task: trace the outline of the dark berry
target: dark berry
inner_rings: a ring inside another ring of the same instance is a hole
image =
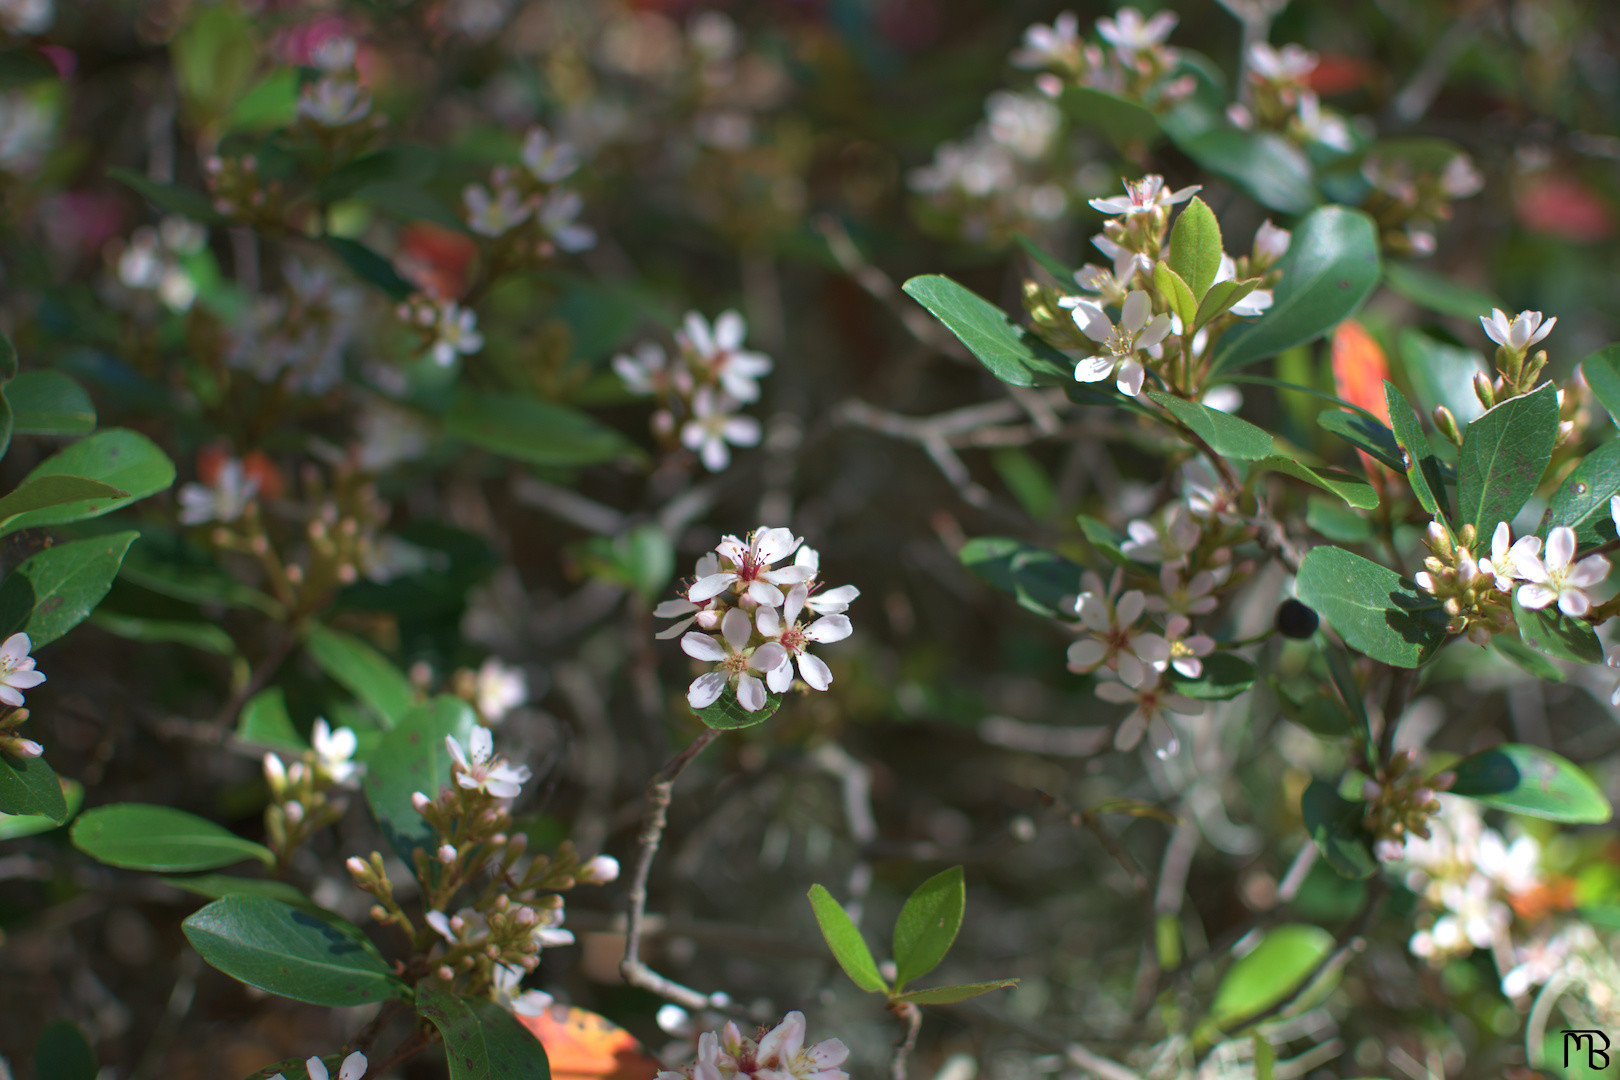
[[[1320,617],[1313,610],[1298,600],[1290,598],[1283,601],[1276,610],[1274,624],[1277,631],[1286,637],[1297,639],[1309,638],[1317,629]]]

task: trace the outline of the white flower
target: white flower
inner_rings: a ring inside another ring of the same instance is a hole
[[[470,790],[483,790],[497,798],[514,798],[521,792],[521,787],[532,775],[527,766],[513,766],[500,757],[493,754],[493,741],[490,729],[480,726],[473,729],[469,737],[468,752],[464,752],[462,747],[453,736],[446,736],[446,745],[454,761],[453,771],[457,785]]]
[[[692,415],[681,427],[680,441],[689,449],[697,452],[705,467],[712,472],[722,471],[729,466],[731,455],[727,444],[743,447],[758,445],[762,434],[758,420],[734,412],[735,403],[725,393],[717,393],[712,386],[701,386],[696,391],[691,401]]]
[[[1529,582],[1518,589],[1517,598],[1521,605],[1532,610],[1543,609],[1556,601],[1560,611],[1573,619],[1585,615],[1592,604],[1584,590],[1603,581],[1610,568],[1609,560],[1601,555],[1592,555],[1572,565],[1576,547],[1576,534],[1572,528],[1561,526],[1551,530],[1546,543],[1545,559],[1531,554],[1515,555],[1514,559],[1519,578]]]
[[[1153,267],[1152,260],[1147,256],[1130,250],[1099,233],[1092,240],[1093,245],[1113,260],[1113,280],[1121,287],[1127,286],[1138,273],[1150,277]],[[1092,288],[1103,291],[1094,272],[1090,277],[1093,283]],[[1076,281],[1080,281],[1079,273]]]
[[[441,367],[450,367],[458,354],[472,355],[483,347],[484,339],[476,327],[477,319],[476,313],[470,309],[463,309],[454,301],[447,300],[439,302],[435,315],[436,337],[431,349],[433,360]]]
[[[1142,291],[1131,291],[1124,299],[1119,326],[1114,325],[1098,305],[1082,300],[1073,307],[1073,320],[1086,336],[1107,351],[1080,359],[1075,371],[1076,381],[1099,382],[1117,374],[1116,385],[1121,393],[1133,397],[1140,393],[1145,377],[1145,368],[1136,358],[1137,351],[1156,347],[1171,331],[1171,316],[1166,312],[1153,317],[1150,298]]]
[[[850,603],[860,595],[858,588],[851,584],[827,590],[821,590],[819,579],[819,553],[813,548],[802,543],[795,554],[795,564],[807,568],[811,573],[805,584],[810,593],[804,605],[819,615],[839,614],[847,611]]]
[[[0,25],[13,34],[26,35],[41,34],[48,30],[54,20],[55,10],[54,0],[5,0],[0,6]]]
[[[324,127],[341,127],[358,122],[369,113],[371,105],[370,98],[352,77],[328,75],[303,88],[298,105],[298,114]]]
[[[1609,646],[1605,654],[1605,665],[1612,670],[1620,673],[1620,644]],[[1611,691],[1611,706],[1620,706],[1620,674],[1617,674],[1615,684]]]
[[[1080,53],[1079,21],[1074,12],[1060,13],[1052,25],[1034,24],[1026,28],[1021,47],[1012,54],[1011,60],[1014,65],[1027,70],[1063,64]]]
[[[1201,539],[1201,529],[1183,504],[1172,504],[1159,525],[1140,519],[1127,523],[1128,539],[1121,544],[1121,552],[1128,557],[1139,561],[1178,565],[1185,563],[1187,556]]]
[[[258,480],[247,476],[241,459],[231,458],[222,463],[213,484],[189,483],[183,485],[178,494],[180,505],[179,522],[184,525],[196,525],[212,522],[228,523],[239,519],[258,490]]]
[[[1542,312],[1526,310],[1519,313],[1510,321],[1502,310],[1493,308],[1490,317],[1481,316],[1480,321],[1486,335],[1498,344],[1516,352],[1523,352],[1546,337],[1557,323],[1557,317],[1544,320]]]
[[[702,630],[718,629],[721,614],[713,605],[712,597],[695,602],[684,595],[678,599],[661,602],[654,610],[654,616],[660,618],[674,618],[680,620],[654,635],[658,639],[663,640],[675,637],[696,621]],[[715,552],[704,553],[697,562],[694,581],[719,574],[719,557]]]
[[[1162,45],[1180,17],[1168,10],[1158,12],[1145,21],[1138,10],[1125,6],[1118,10],[1113,18],[1097,19],[1096,28],[1100,36],[1115,47],[1123,61],[1128,65],[1132,64],[1137,52],[1149,52]]]
[[[1191,627],[1190,619],[1178,614],[1170,617],[1167,621],[1164,635],[1169,646],[1168,666],[1187,678],[1196,679],[1202,674],[1202,659],[1214,650],[1216,642],[1205,634],[1187,635]],[[1155,666],[1161,671],[1166,667],[1165,661]]]
[[[653,342],[643,342],[636,347],[633,355],[619,354],[613,357],[612,366],[631,392],[640,395],[652,395],[662,393],[671,388],[675,374],[670,367],[668,358],[662,346]]]
[[[1349,127],[1343,118],[1331,111],[1321,107],[1319,97],[1313,92],[1307,90],[1300,93],[1296,117],[1298,129],[1306,136],[1329,147],[1346,152],[1352,149],[1353,143]]]
[[[1193,615],[1206,614],[1218,607],[1218,601],[1212,594],[1219,581],[1218,576],[1211,570],[1201,570],[1188,579],[1183,577],[1184,567],[1174,564],[1164,564],[1160,574],[1160,593],[1147,597],[1147,609],[1152,612],[1174,615]]]
[[[686,633],[681,640],[682,650],[695,659],[716,662],[720,667],[695,679],[689,687],[688,701],[693,709],[704,709],[719,699],[726,685],[733,684],[739,704],[748,712],[758,711],[767,703],[765,685],[749,671],[767,673],[780,666],[787,657],[782,645],[770,641],[750,650],[749,644],[753,634],[753,625],[747,614],[738,608],[731,608],[722,619],[721,628],[723,639],[695,632]]]
[[[1250,46],[1248,58],[1250,70],[1262,80],[1277,83],[1299,82],[1318,66],[1318,55],[1292,42],[1279,50],[1265,42],[1256,42]]]
[[[1452,198],[1463,198],[1471,196],[1481,190],[1485,180],[1466,154],[1458,154],[1451,159],[1442,171],[1440,185],[1443,191]]]
[[[1539,556],[1541,549],[1541,540],[1534,536],[1526,536],[1512,542],[1510,525],[1506,522],[1499,522],[1493,534],[1490,558],[1480,560],[1478,565],[1481,572],[1494,577],[1497,590],[1504,593],[1512,591],[1514,579],[1524,577],[1518,569],[1523,559],[1533,559]]]
[[[578,193],[570,190],[557,189],[547,195],[536,212],[536,218],[541,228],[559,248],[566,252],[575,253],[589,249],[596,244],[596,236],[594,230],[576,221],[583,207],[583,199]]]
[[[468,227],[475,232],[488,237],[501,236],[527,219],[532,209],[515,188],[499,184],[495,197],[481,184],[468,184],[463,193]]]
[[[522,669],[502,663],[498,658],[488,657],[477,672],[475,684],[475,697],[478,711],[487,723],[498,723],[512,709],[523,704],[528,698],[528,686],[526,676]]]
[[[1046,98],[1003,91],[991,93],[986,104],[988,133],[992,139],[1026,161],[1037,161],[1045,156],[1062,126],[1063,115],[1059,108]]]
[[[1090,635],[1071,644],[1067,652],[1067,667],[1072,671],[1083,674],[1104,665],[1117,672],[1121,680],[1131,687],[1139,687],[1146,682],[1150,671],[1167,661],[1170,655],[1169,645],[1161,635],[1136,631],[1136,624],[1144,614],[1146,607],[1144,594],[1139,590],[1131,590],[1119,597],[1116,604],[1107,593],[1086,590],[1075,603],[1083,628]]]
[[[1144,734],[1150,735],[1157,756],[1165,758],[1175,754],[1179,744],[1166,714],[1199,715],[1205,707],[1201,703],[1172,692],[1163,681],[1133,689],[1120,683],[1104,682],[1096,686],[1096,694],[1105,700],[1119,704],[1134,703],[1136,707],[1117,728],[1114,745],[1118,751],[1132,750],[1141,740]]]
[[[362,1052],[356,1051],[347,1056],[340,1065],[338,1080],[360,1080],[364,1075],[368,1066],[368,1060]],[[319,1057],[313,1056],[306,1060],[306,1069],[310,1080],[329,1080],[329,1071]]]
[[[363,769],[363,765],[352,760],[358,748],[357,734],[347,726],[332,730],[325,718],[317,718],[314,724],[311,737],[311,744],[317,759],[317,768],[331,778],[333,783],[344,786],[352,786],[352,782]]]
[[[0,702],[15,707],[23,705],[24,699],[20,691],[30,689],[46,681],[46,677],[35,669],[35,659],[30,656],[31,640],[27,633],[19,632],[11,635],[0,646]]]
[[[757,1043],[743,1036],[734,1022],[727,1022],[718,1033],[706,1032],[699,1037],[697,1060],[683,1069],[660,1071],[657,1080],[815,1080],[849,1080],[849,1074],[839,1067],[848,1057],[848,1048],[837,1038],[824,1040],[808,1048],[804,1046],[806,1024],[802,1012],[790,1012]]]
[[[785,652],[781,663],[767,674],[767,682],[772,692],[783,693],[791,686],[795,660],[801,679],[813,689],[825,691],[832,680],[832,674],[826,663],[806,651],[810,643],[831,643],[848,637],[853,632],[850,620],[843,614],[824,615],[805,626],[799,625],[798,620],[806,605],[807,588],[801,583],[788,591],[782,610],[763,604],[756,610],[756,627],[763,637],[780,645]]]
[[[717,317],[712,328],[698,312],[692,311],[685,316],[683,330],[676,333],[678,343],[689,352],[697,363],[711,372],[727,395],[740,402],[752,402],[759,398],[758,379],[772,370],[773,362],[766,354],[741,348],[746,336],[746,322],[736,310],[727,310]]]
[[[575,172],[580,164],[578,151],[568,142],[552,138],[544,128],[534,127],[528,132],[522,148],[521,158],[524,165],[535,178],[545,183],[556,183]]]
[[[786,599],[779,586],[791,586],[806,583],[814,573],[811,568],[800,564],[774,569],[770,565],[794,553],[803,540],[795,536],[788,528],[760,528],[750,535],[746,543],[733,535],[725,536],[715,550],[731,567],[698,579],[687,594],[692,602],[706,600],[737,584],[756,605],[781,606]]]
[[[491,972],[493,997],[496,1002],[519,1016],[540,1016],[553,1002],[551,995],[539,990],[520,991],[520,984],[527,972],[521,965],[495,964]]]
[[[607,855],[597,855],[585,863],[575,876],[577,881],[599,885],[607,884],[617,879],[620,873],[620,863],[614,858]]]
[[[1257,230],[1254,240],[1252,258],[1254,262],[1269,267],[1285,254],[1291,242],[1291,234],[1289,230],[1276,227],[1267,218]]]
[[[1273,302],[1273,291],[1268,289],[1255,289],[1232,305],[1228,310],[1233,314],[1242,317],[1252,317],[1260,315],[1270,308]],[[1236,279],[1236,265],[1231,256],[1223,253],[1214,281],[1217,283]]]
[[[1103,214],[1133,216],[1169,207],[1188,200],[1201,189],[1201,185],[1192,185],[1171,193],[1165,191],[1163,177],[1156,174],[1149,174],[1137,181],[1123,181],[1127,194],[1123,196],[1091,199],[1088,204]],[[1126,8],[1119,13],[1122,19],[1128,11],[1135,14],[1132,9]]]

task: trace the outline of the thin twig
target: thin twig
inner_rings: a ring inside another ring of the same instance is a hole
[[[1072,1042],[1066,1044],[1063,1051],[1068,1060],[1078,1068],[1089,1071],[1104,1080],[1140,1080],[1138,1074],[1110,1059],[1095,1053],[1081,1044]]]
[[[919,341],[958,361],[971,364],[975,362],[965,347],[917,304],[908,302],[890,277],[865,259],[856,246],[841,222],[834,215],[824,214],[814,218],[814,226],[827,242],[829,250],[841,268],[859,287],[891,311],[911,335]]]
[[[908,1072],[907,1068],[909,1056],[914,1049],[917,1041],[922,1019],[921,1009],[915,1004],[908,1002],[900,1002],[891,1006],[892,1011],[907,1025],[902,1038],[897,1042],[891,1064],[891,1080],[907,1080]]]
[[[705,728],[703,732],[653,776],[647,790],[647,811],[639,841],[637,861],[629,891],[629,907],[625,951],[620,967],[623,976],[629,984],[648,990],[692,1011],[710,1008],[718,1004],[712,997],[681,985],[655,972],[640,959],[640,941],[644,929],[648,878],[667,823],[667,811],[675,781],[687,765],[719,735],[716,729]]]

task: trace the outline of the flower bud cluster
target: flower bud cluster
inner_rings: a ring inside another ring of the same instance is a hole
[[[168,215],[156,227],[144,225],[135,229],[126,244],[109,244],[108,253],[113,262],[118,282],[137,296],[153,294],[168,312],[183,313],[190,309],[198,294],[197,281],[188,265],[205,247],[208,233],[203,226],[178,215]]]
[[[1122,7],[1112,16],[1099,18],[1094,25],[1101,44],[1086,43],[1079,36],[1079,19],[1071,12],[1063,12],[1052,25],[1036,24],[1026,29],[1021,46],[1010,57],[1016,67],[1037,71],[1036,86],[1045,96],[1056,99],[1067,86],[1086,87],[1121,97],[1156,111],[1164,111],[1191,94],[1197,85],[1190,76],[1171,77],[1180,62],[1179,51],[1165,44],[1180,17],[1167,9],[1145,19],[1136,8]]]
[[[358,47],[353,38],[333,36],[320,43],[311,58],[314,66],[322,73],[317,79],[302,88],[297,109],[300,120],[325,134],[355,127],[370,115],[372,102],[369,91],[363,86],[357,65]],[[382,126],[381,116],[372,118],[374,127]]]
[[[1431,836],[1428,826],[1429,819],[1442,809],[1435,792],[1448,790],[1456,778],[1447,771],[1425,779],[1414,767],[1415,755],[1410,749],[1395,753],[1378,776],[1364,780],[1362,794],[1364,802],[1363,821],[1368,831],[1375,839],[1374,850],[1384,862],[1401,858],[1408,835],[1414,835],[1427,840]]]
[[[1493,382],[1482,374],[1476,374],[1474,381],[1475,392],[1482,405],[1488,409],[1501,402],[1530,392],[1536,385],[1548,361],[1548,354],[1544,349],[1530,355],[1530,347],[1545,339],[1557,323],[1557,316],[1545,320],[1542,312],[1525,310],[1510,319],[1499,309],[1493,309],[1490,316],[1481,316],[1480,321],[1486,335],[1499,346],[1493,359],[1499,377]],[[1560,394],[1560,407],[1562,411],[1563,398]]]
[[[287,219],[286,190],[281,180],[266,179],[261,175],[258,158],[252,154],[229,157],[214,154],[204,162],[203,177],[215,210],[221,214],[243,224],[271,228],[281,228]]]
[[[1483,645],[1494,635],[1514,626],[1508,590],[1499,589],[1491,560],[1478,560],[1473,553],[1480,541],[1473,526],[1465,523],[1454,535],[1441,521],[1433,521],[1425,533],[1424,542],[1430,553],[1424,561],[1425,569],[1413,577],[1421,588],[1442,601],[1448,620],[1448,632],[1454,634],[1466,633],[1472,642]]]
[[[289,764],[274,752],[264,754],[263,769],[271,800],[264,813],[269,846],[283,866],[299,846],[314,834],[340,820],[347,808],[347,800],[329,795],[333,788],[356,788],[366,766],[353,760],[359,742],[354,731],[346,727],[332,730],[324,718],[318,718],[311,733],[311,749]]]
[[[1362,166],[1362,176],[1372,188],[1361,205],[1374,219],[1380,231],[1380,242],[1386,251],[1399,256],[1427,256],[1436,249],[1434,230],[1439,223],[1451,218],[1453,201],[1477,194],[1483,185],[1483,178],[1466,154],[1457,153],[1441,167],[1369,154]]]
[[[660,344],[643,341],[631,355],[619,354],[612,359],[613,368],[632,393],[658,398],[661,407],[653,414],[652,429],[671,450],[678,444],[693,452],[712,473],[724,470],[730,464],[730,446],[755,446],[762,436],[758,420],[740,413],[741,406],[760,399],[759,380],[773,369],[773,359],[762,353],[741,348],[748,330],[741,314],[729,309],[716,318],[712,326],[697,312],[687,312],[682,329],[675,333],[676,355],[672,360]]]

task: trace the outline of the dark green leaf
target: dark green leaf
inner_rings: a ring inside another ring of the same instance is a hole
[[[55,640],[84,620],[107,593],[127,551],[139,534],[132,530],[56,545],[29,557],[0,583],[0,639],[18,631],[27,631],[35,648]]]
[[[176,888],[212,899],[219,899],[226,896],[243,895],[267,898],[296,907],[318,911],[312,900],[288,882],[271,879],[238,877],[218,874],[195,874],[181,877],[167,877],[162,880]]]
[[[860,988],[868,992],[887,993],[888,988],[858,928],[843,909],[823,886],[816,884],[811,886],[808,895],[823,936],[837,961],[851,980]]]
[[[759,710],[751,712],[743,708],[736,697],[734,685],[727,685],[714,703],[702,709],[694,709],[693,714],[708,727],[719,730],[738,730],[758,725],[771,717],[782,704],[783,698],[781,694],[767,693],[765,703]]]
[[[100,1069],[94,1050],[76,1024],[66,1018],[48,1022],[40,1033],[34,1052],[34,1067],[37,1080],[95,1080]]]
[[[1077,522],[1088,542],[1109,560],[1117,564],[1123,564],[1135,562],[1123,553],[1122,545],[1128,538],[1117,532],[1101,520],[1084,514],[1078,514]],[[1057,597],[1060,603],[1063,597],[1071,594],[1057,593]],[[1080,568],[1071,563],[1077,573]],[[1004,542],[1016,544],[1016,540]],[[1036,552],[1042,549],[1028,549]],[[1077,595],[1078,589],[1071,591]],[[1063,613],[1070,613],[1071,608]]]
[[[1341,798],[1333,784],[1315,778],[1302,795],[1301,811],[1305,827],[1329,864],[1343,876],[1358,879],[1370,878],[1377,870],[1377,864],[1362,817],[1364,805]]]
[[[1215,1023],[1228,1030],[1288,999],[1333,948],[1334,936],[1323,928],[1305,924],[1284,924],[1268,929],[1258,946],[1232,964],[1221,981],[1211,1006],[1210,1017]]]
[[[0,812],[0,842],[53,831],[75,817],[83,805],[84,786],[75,780],[62,780],[61,787],[66,803],[66,811],[61,820],[42,814],[11,814]],[[0,774],[5,771],[4,762],[10,759],[0,754]],[[4,782],[0,780],[0,787],[4,787]]]
[[[1582,769],[1550,751],[1521,744],[1504,744],[1471,756],[1451,766],[1456,778],[1450,790],[1452,794],[1470,797],[1498,809],[1567,823],[1598,824],[1609,821],[1613,810],[1601,790]]]
[[[962,923],[965,907],[965,885],[962,866],[955,866],[927,880],[914,891],[904,904],[895,923],[893,934],[893,954],[897,970],[894,986],[895,991],[902,990],[907,983],[932,971],[943,959],[954,941]]]
[[[1213,370],[1219,371],[1239,367],[1322,336],[1358,308],[1375,287],[1381,275],[1377,229],[1372,220],[1360,211],[1329,205],[1312,211],[1293,231],[1290,247],[1278,265],[1283,275],[1275,289],[1273,304],[1261,317],[1228,330],[1214,346]]]
[[[241,982],[275,994],[318,1005],[349,1006],[409,996],[410,990],[393,973],[391,967],[354,928],[338,925],[310,911],[267,897],[235,893],[210,903],[184,920],[181,929],[207,963]]]
[[[106,175],[132,189],[159,208],[203,224],[223,224],[226,219],[216,211],[208,196],[202,192],[172,184],[152,180],[124,168],[113,167],[106,170]]]
[[[368,756],[363,790],[373,814],[389,843],[411,865],[413,850],[434,844],[436,834],[411,804],[414,793],[421,792],[433,799],[451,780],[451,758],[445,739],[452,736],[465,750],[477,721],[471,706],[459,698],[443,695],[408,711]]]
[[[979,537],[971,540],[960,549],[958,556],[965,567],[976,576],[1016,598],[1022,607],[1046,617],[1055,617],[1060,613],[1073,614],[1072,601],[1079,591],[1081,567],[1053,552],[1005,537]]]
[[[1226,457],[1251,460],[1267,457],[1273,450],[1273,436],[1254,425],[1237,417],[1201,404],[1158,391],[1149,391],[1147,396],[1159,404],[1218,453]]]
[[[1072,287],[1075,282],[1074,269],[1066,265],[1037,244],[1022,232],[1014,234],[1014,238],[1025,253],[1058,282],[1065,287]]]
[[[1540,610],[1525,609],[1515,597],[1512,605],[1523,643],[1543,655],[1585,664],[1602,664],[1604,659],[1603,648],[1591,626],[1583,620],[1570,618],[1564,615],[1554,605]]]
[[[1272,676],[1270,683],[1284,716],[1312,733],[1329,738],[1339,738],[1354,731],[1354,722],[1343,703],[1329,686],[1318,683],[1301,699],[1295,697],[1281,681]]]
[[[949,278],[941,275],[926,275],[909,279],[902,288],[932,313],[1000,380],[1016,386],[1032,386],[1040,383],[1073,382],[1073,362],[1011,321],[1000,309]]]
[[[1371,726],[1366,706],[1364,690],[1356,676],[1349,653],[1339,644],[1330,641],[1325,643],[1322,656],[1326,662],[1330,680],[1337,691],[1355,726],[1355,734],[1364,748],[1370,748],[1372,744]]]
[[[461,389],[456,396],[445,418],[445,433],[496,453],[539,466],[584,466],[636,455],[638,451],[622,434],[578,410],[522,394],[496,394]]]
[[[60,372],[52,370],[23,372],[6,385],[4,392],[13,410],[15,432],[19,434],[54,435],[86,435],[95,429],[96,413],[88,394],[75,380]]]
[[[180,644],[225,657],[236,656],[236,646],[229,634],[216,623],[191,620],[176,620],[154,619],[103,610],[95,613],[89,619],[90,624],[125,639],[147,643],[171,643]]]
[[[511,1012],[487,999],[462,997],[448,994],[431,983],[425,983],[418,989],[417,1012],[437,1028],[445,1044],[450,1080],[549,1080],[551,1073],[545,1050],[541,1043]]]
[[[1584,359],[1580,366],[1582,374],[1594,394],[1610,415],[1616,425],[1620,427],[1620,343],[1609,345]]]
[[[7,334],[0,333],[0,383],[8,384],[18,376],[19,359],[14,345]]]
[[[1291,457],[1272,455],[1255,462],[1250,471],[1273,471],[1294,477],[1337,495],[1350,506],[1362,509],[1372,509],[1378,506],[1378,494],[1365,479],[1340,470],[1319,466],[1308,466]]]
[[[356,637],[316,624],[310,628],[305,642],[307,652],[325,673],[356,696],[389,726],[396,723],[417,704],[415,690],[408,678],[372,646]]]
[[[976,983],[924,989],[893,995],[893,1001],[924,1005],[931,1004],[951,1004],[970,999],[995,990],[1014,987],[1018,984],[1019,979],[1013,978]]]
[[[427,147],[405,144],[396,144],[353,160],[333,171],[316,186],[314,194],[319,202],[330,203],[356,195],[373,184],[390,183],[419,186],[431,180],[437,171],[441,153]]]
[[[160,529],[143,530],[140,547],[132,547],[120,569],[121,579],[164,596],[202,605],[222,604],[253,609],[276,618],[281,617],[282,607],[274,599],[240,583],[199,550],[187,544],[181,534]]]
[[[244,705],[237,721],[237,735],[244,741],[293,754],[300,754],[309,749],[309,744],[299,733],[293,724],[287,708],[284,691],[281,687],[271,687],[253,696]]]
[[[1196,700],[1228,700],[1249,689],[1257,675],[1254,665],[1236,654],[1228,652],[1216,652],[1203,658],[1201,674],[1195,678],[1189,678],[1172,669],[1169,673],[1173,691]]]
[[[1312,180],[1312,171],[1309,161],[1301,150],[1286,138],[1274,132],[1220,128],[1183,140],[1179,144],[1186,153],[1206,169],[1237,184],[1266,208],[1289,214],[1304,214],[1321,201]]]
[[[167,872],[211,870],[255,857],[268,866],[274,864],[274,856],[266,847],[238,836],[218,824],[176,808],[150,804],[122,803],[97,807],[82,814],[74,824],[71,836],[76,847],[100,861],[124,868]]]
[[[1297,597],[1324,617],[1350,646],[1379,661],[1413,669],[1426,661],[1446,637],[1446,618],[1437,601],[1392,570],[1340,548],[1324,545],[1312,549],[1302,562],[1296,581]]]
[[[68,819],[68,809],[58,777],[43,757],[19,758],[0,751],[0,813],[14,815],[43,816],[58,826]]]
[[[1385,265],[1385,282],[1392,290],[1419,305],[1440,313],[1470,320],[1489,315],[1492,309],[1501,307],[1500,301],[1487,292],[1420,269],[1407,262],[1392,262]]]
[[[66,476],[86,478],[99,481],[124,492],[122,496],[84,499],[31,511],[0,526],[0,535],[27,528],[68,523],[100,516],[169,487],[176,477],[173,463],[153,442],[137,432],[114,428],[98,432],[67,447],[29,472],[25,484],[46,476]]]
[[[1438,459],[1434,453],[1432,445],[1402,393],[1386,379],[1384,384],[1387,406],[1396,440],[1404,452],[1404,464],[1401,468],[1406,474],[1415,497],[1424,510],[1436,517],[1443,516],[1442,505],[1445,495]]]
[[[1588,454],[1563,482],[1551,500],[1543,536],[1553,528],[1566,527],[1574,529],[1580,546],[1594,545],[1616,538],[1610,499],[1620,492],[1620,439],[1611,439]]]
[[[390,260],[358,241],[342,237],[326,236],[323,242],[357,277],[378,289],[391,300],[400,301],[405,300],[417,290],[412,284],[398,273]]]
[[[38,82],[60,80],[57,70],[43,52],[30,47],[0,50],[0,89],[13,90]]]
[[[1337,410],[1324,410],[1316,416],[1319,427],[1344,439],[1382,464],[1402,473],[1406,472],[1400,445],[1391,429],[1379,421],[1362,413]]]
[[[1546,383],[1532,393],[1502,402],[1484,413],[1464,430],[1458,463],[1458,520],[1473,524],[1481,536],[1489,536],[1500,521],[1510,521],[1534,491],[1549,463],[1557,432],[1559,411],[1554,384]]]
[[[1215,215],[1203,201],[1195,196],[1179,213],[1171,233],[1170,267],[1191,290],[1194,297],[1201,301],[1209,291],[1219,271],[1224,250],[1219,223]],[[1193,319],[1183,320],[1191,326]]]

